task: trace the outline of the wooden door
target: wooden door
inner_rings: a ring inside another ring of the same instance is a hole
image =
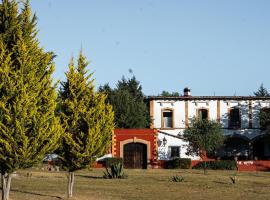
[[[147,168],[147,147],[145,144],[139,143],[131,143],[124,145],[124,167],[127,168],[132,168],[143,169]]]

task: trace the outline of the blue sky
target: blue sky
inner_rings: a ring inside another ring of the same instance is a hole
[[[194,96],[201,95],[252,95],[262,82],[266,88],[270,89],[270,1],[266,0],[184,0],[80,0],[73,1],[68,0],[31,0],[32,11],[37,13],[40,44],[48,51],[54,51],[57,56],[55,60],[56,68],[54,76],[55,80],[64,80],[69,60],[72,55],[77,56],[81,47],[90,62],[89,70],[94,71],[95,82],[96,86],[102,85],[108,82],[113,87],[123,75],[130,77],[128,70],[132,69],[136,77],[142,83],[144,94],[149,95],[158,95],[162,90],[182,92],[184,87],[189,86]]]

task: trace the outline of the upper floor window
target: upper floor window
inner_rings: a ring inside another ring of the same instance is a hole
[[[198,118],[202,120],[207,119],[208,119],[208,109],[199,109],[198,112]]]
[[[162,111],[162,128],[173,128],[173,111],[168,109],[166,109]]]
[[[241,128],[241,120],[240,109],[238,108],[232,108],[229,113],[229,128]]]

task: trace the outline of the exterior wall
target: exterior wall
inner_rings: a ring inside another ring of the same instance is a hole
[[[171,147],[179,147],[180,149],[180,155],[178,155],[182,158],[196,158],[194,157],[186,155],[186,151],[188,143],[182,140],[171,136],[175,136],[182,135],[182,133],[184,129],[176,129],[174,130],[166,130],[166,134],[167,133],[171,134],[169,135],[161,133],[158,134],[158,159],[161,160],[167,160],[171,158]],[[165,137],[167,144],[164,145],[163,141]],[[198,158],[196,156],[197,160]]]
[[[172,109],[174,113],[174,128],[178,129],[179,128],[185,128],[185,105],[183,101],[175,101],[165,100],[161,100],[159,101],[153,101],[153,108],[154,112],[153,117],[153,122],[154,128],[156,128],[161,129],[162,125],[161,123],[162,115],[162,109]]]
[[[198,109],[208,109],[208,119],[219,121],[224,131],[224,134],[228,136],[239,135],[251,140],[262,134],[259,124],[259,113],[261,108],[270,107],[270,98],[265,98],[259,99],[248,97],[207,97],[187,97],[181,97],[177,98],[155,97],[150,98],[152,106],[153,127],[160,131],[158,134],[158,160],[166,160],[171,159],[170,154],[170,146],[180,146],[180,157],[186,158],[191,156],[186,155],[186,147],[188,144],[181,139],[174,137],[175,136],[182,136],[184,130],[188,124],[192,118],[197,116]],[[229,113],[232,108],[240,108],[241,123],[241,127],[232,129],[229,126]],[[162,128],[162,109],[167,109],[165,108],[173,110],[173,121],[174,123],[173,128]],[[163,144],[164,136],[167,141],[166,145]],[[198,157],[190,157],[193,159],[198,159]],[[161,133],[162,131],[169,134]]]
[[[126,144],[134,142],[142,143],[147,145],[147,164],[150,165],[155,165],[157,148],[157,135],[156,130],[152,129],[115,129],[113,135],[113,136],[112,157],[123,157],[123,145]]]

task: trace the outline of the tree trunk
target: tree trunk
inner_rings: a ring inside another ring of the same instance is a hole
[[[9,200],[10,187],[11,183],[11,178],[12,174],[6,173],[1,175],[1,179],[2,185],[1,184],[2,190],[2,200]]]
[[[68,198],[71,198],[73,196],[73,192],[74,178],[74,172],[69,172],[68,177]]]

